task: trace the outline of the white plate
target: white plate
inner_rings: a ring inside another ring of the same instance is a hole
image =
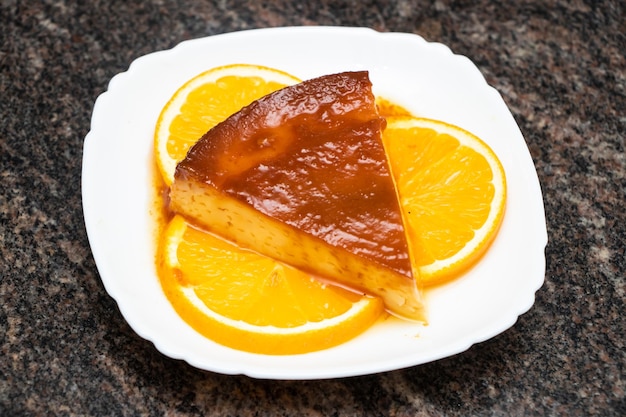
[[[125,319],[140,336],[152,342],[165,355],[186,361],[197,368],[228,374],[246,374],[255,378],[310,379],[360,375],[409,367],[456,354],[509,328],[534,302],[534,295],[544,281],[547,236],[541,191],[533,162],[518,126],[498,92],[488,85],[474,64],[465,57],[453,54],[445,45],[429,43],[414,34],[380,33],[364,28],[296,27],[244,31],[187,41],[170,50],[153,53],[135,60],[126,72],[116,75],[94,105],[90,132],[85,139],[82,179],[84,217],[93,254],[106,290],[116,300]],[[153,129],[161,108],[182,83],[206,69],[232,63],[250,63],[279,68],[303,79],[346,70],[369,70],[375,93],[409,109],[415,114],[454,123],[478,135],[491,146],[505,166],[509,192],[506,215],[498,237],[482,261],[457,281],[427,292],[430,324],[426,327],[394,320],[374,326],[358,338],[335,348],[303,355],[269,356],[236,351],[207,340],[184,323],[173,310],[161,290],[154,268],[155,240],[151,189]]]

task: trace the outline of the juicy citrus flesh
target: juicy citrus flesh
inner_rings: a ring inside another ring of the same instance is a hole
[[[176,215],[169,223],[160,243],[159,260],[161,283],[168,298],[177,312],[189,325],[208,338],[229,347],[250,352],[266,354],[299,354],[328,348],[348,341],[370,327],[384,310],[380,299],[359,294],[334,286],[325,284],[303,272],[251,251],[239,247],[216,236],[191,226],[182,216]]]
[[[276,69],[261,66],[245,64],[234,64],[214,68],[197,75],[179,88],[163,108],[157,121],[154,140],[157,164],[164,181],[168,186],[172,183],[176,164],[185,157],[188,150],[199,138],[211,128],[245,106],[262,97],[286,86],[301,82],[298,78]]]
[[[479,138],[457,126],[434,120],[404,116],[400,117],[390,117],[383,138],[397,188],[402,209],[414,268],[418,270],[421,284],[427,286],[443,283],[457,276],[477,262],[485,252],[497,234],[504,215],[506,198],[506,182],[504,170],[499,160],[491,148]]]

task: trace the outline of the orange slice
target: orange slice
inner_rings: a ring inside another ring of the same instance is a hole
[[[183,217],[177,215],[169,222],[159,246],[159,262],[161,282],[165,293],[176,311],[189,325],[208,338],[235,349],[264,354],[296,354],[325,349],[345,342],[363,332],[379,317],[384,308],[380,299],[353,293],[338,287],[324,284],[305,273],[253,252],[238,247],[220,238],[189,225]]]
[[[439,284],[457,276],[477,262],[494,239],[504,216],[506,196],[506,182],[504,168],[491,148],[476,136],[458,127],[439,121],[421,118],[405,117],[390,117],[383,138],[396,183],[406,225],[413,265],[419,272],[421,284],[425,286]]]
[[[157,166],[167,186],[171,185],[175,169],[177,163],[184,158],[189,148],[205,133],[211,128],[248,104],[270,93],[286,86],[298,83],[299,79],[282,71],[266,67],[244,64],[235,64],[211,69],[196,76],[180,87],[164,107],[157,121],[154,138]]]

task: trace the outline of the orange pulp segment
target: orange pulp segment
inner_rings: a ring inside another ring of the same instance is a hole
[[[269,258],[239,247],[213,235],[191,226],[182,216],[176,215],[167,226],[159,247],[159,262],[161,282],[166,295],[179,315],[192,327],[208,338],[229,347],[250,352],[268,354],[298,354],[324,349],[346,342],[364,331],[380,316],[384,308],[380,299],[353,293],[338,287],[324,284],[305,273]]]
[[[414,268],[419,271],[420,283],[425,286],[439,284],[457,276],[477,262],[494,239],[504,216],[506,196],[506,181],[503,167],[493,150],[479,138],[461,128],[440,121],[411,117],[390,117],[383,138],[396,184],[405,221]]]

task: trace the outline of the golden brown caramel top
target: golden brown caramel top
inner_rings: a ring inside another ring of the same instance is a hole
[[[175,180],[188,178],[210,185],[228,195],[252,206],[257,210],[336,246],[376,261],[408,277],[412,277],[407,245],[398,200],[381,139],[386,120],[378,115],[367,72],[347,72],[317,78],[283,89],[262,98],[246,107],[206,133],[176,168]]]

